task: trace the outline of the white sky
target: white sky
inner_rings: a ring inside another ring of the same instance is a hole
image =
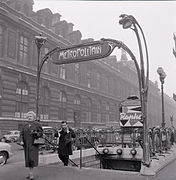
[[[102,38],[111,38],[119,40],[124,42],[133,52],[138,60],[138,46],[135,34],[132,30],[128,29],[124,30],[120,24],[119,26],[119,16],[122,14],[130,14],[135,17],[142,28],[144,32],[148,47],[149,54],[150,68],[150,80],[154,81],[156,80],[160,83],[158,75],[156,71],[158,67],[163,67],[163,68],[167,75],[164,86],[164,90],[168,95],[172,97],[172,93],[176,93],[176,59],[173,54],[174,42],[173,37],[173,33],[176,32],[176,1],[107,1],[70,1],[48,0],[34,0],[34,6],[33,10],[36,11],[41,9],[48,8],[54,13],[58,13],[61,14],[61,20],[65,20],[74,24],[74,30],[80,30],[82,34],[82,39],[88,38],[92,38],[95,40],[99,40]],[[119,50],[114,51],[118,53],[119,55]]]

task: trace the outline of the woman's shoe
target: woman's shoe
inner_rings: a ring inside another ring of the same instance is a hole
[[[27,174],[26,179],[29,179],[30,177],[30,175],[28,175]]]
[[[29,180],[33,180],[34,178],[32,171],[31,173],[30,171],[29,176]]]
[[[34,176],[32,174],[29,178],[29,180],[33,180],[34,178]]]

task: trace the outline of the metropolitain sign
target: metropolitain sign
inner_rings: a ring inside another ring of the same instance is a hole
[[[111,52],[111,47],[107,42],[101,41],[94,41],[84,44],[76,45],[64,48],[58,49],[54,59],[53,62],[55,64],[62,64],[75,63],[79,62],[92,60],[99,59],[106,57],[110,55],[112,51]]]

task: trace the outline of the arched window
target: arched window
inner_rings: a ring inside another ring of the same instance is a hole
[[[44,87],[41,88],[40,92],[40,96],[39,107],[40,119],[49,119],[49,111],[50,97],[50,93],[49,88],[44,86]]]
[[[2,104],[1,100],[3,95],[3,85],[1,77],[0,78],[0,117],[2,114]]]
[[[1,25],[0,26],[0,57],[4,56],[3,55],[3,29]]]
[[[101,102],[99,100],[97,103],[97,122],[101,122]]]
[[[92,106],[92,102],[90,98],[87,98],[86,103],[87,107],[86,116],[86,122],[91,122],[91,117],[92,115],[91,110]]]
[[[110,111],[109,113],[110,109],[110,106],[108,102],[107,102],[105,106],[106,113],[105,117],[105,121],[108,122],[109,122],[110,118]]]
[[[26,114],[28,110],[28,96],[29,92],[27,83],[25,81],[21,81],[17,84],[16,93],[16,104],[15,113],[15,117],[21,118],[25,118]]]
[[[58,109],[58,119],[61,120],[67,120],[67,102],[66,104],[67,100],[67,97],[65,92],[64,91],[60,91],[59,94],[59,101],[60,101]]]

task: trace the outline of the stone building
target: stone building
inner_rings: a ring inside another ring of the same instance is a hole
[[[40,84],[40,92],[39,111],[42,124],[54,126],[58,126],[62,120],[67,120],[72,126],[89,128],[96,127],[119,127],[119,102],[132,94],[138,95],[138,83],[137,74],[133,62],[127,58],[126,53],[123,51],[120,59],[116,59],[116,56],[111,56],[100,60],[62,65],[59,66],[52,64],[50,60],[43,66]],[[33,0],[5,0],[0,2],[0,130],[3,131],[10,129],[20,129],[21,125],[26,121],[25,115],[28,110],[35,111],[36,103],[36,81],[37,59],[37,50],[34,37],[40,33],[47,37],[47,41],[40,51],[42,56],[57,46],[63,47],[88,41],[92,41],[92,39],[82,40],[82,36],[79,30],[73,31],[74,24],[69,23],[65,20],[61,20],[61,16],[59,13],[53,14],[50,9],[43,9],[33,13]],[[159,87],[155,83],[150,82],[149,94],[148,117],[150,126],[154,126],[161,122],[161,103]],[[165,101],[166,105],[166,116],[168,126],[170,114],[176,117],[176,105],[168,96]]]

